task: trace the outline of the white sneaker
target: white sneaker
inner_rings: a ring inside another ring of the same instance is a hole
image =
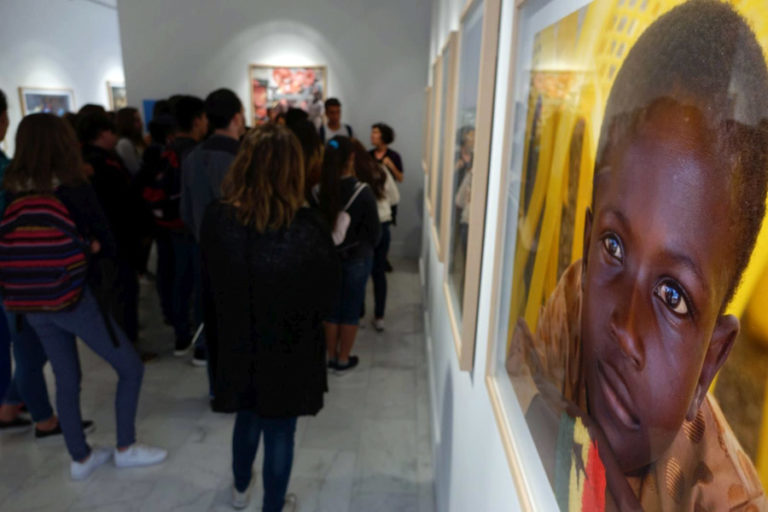
[[[70,467],[71,478],[77,481],[84,480],[100,466],[107,462],[112,457],[112,452],[110,449],[104,448],[93,447],[89,456],[85,461],[81,462],[72,461]]]
[[[284,503],[283,512],[295,512],[297,509],[297,504],[298,502],[296,494],[290,493],[286,495]]]
[[[372,322],[374,329],[378,332],[383,332],[384,330],[384,320],[382,319],[374,319]]]
[[[119,468],[123,468],[147,466],[158,464],[165,460],[167,456],[166,450],[150,446],[135,443],[123,452],[115,449],[114,454],[115,466]]]
[[[244,492],[239,492],[233,484],[232,491],[232,504],[233,508],[240,510],[245,508],[249,505],[251,497],[251,493],[254,479],[252,477],[250,484]]]

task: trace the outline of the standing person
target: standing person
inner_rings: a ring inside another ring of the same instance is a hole
[[[158,176],[164,171],[164,161],[163,154],[175,135],[175,121],[172,115],[166,113],[155,115],[149,123],[150,143],[143,153],[141,167],[134,179],[134,187],[141,193],[146,205],[159,206],[152,200],[165,193],[156,187],[159,181]],[[173,266],[170,233],[165,227],[161,226],[158,218],[154,218],[153,236],[157,249],[156,287],[160,301],[163,318],[166,325],[172,325],[173,311]],[[161,101],[154,106],[156,110]],[[157,212],[162,215],[162,208]],[[154,212],[154,208],[149,208]]]
[[[371,131],[371,143],[374,147],[370,151],[371,156],[379,163],[384,165],[398,183],[402,183],[404,180],[403,166],[400,154],[388,147],[395,141],[395,133],[393,129],[384,123],[380,122],[373,125]]]
[[[39,339],[26,321],[23,315],[7,314],[0,303],[0,359],[0,400],[0,432],[16,431],[29,428],[35,422],[35,436],[39,439],[62,433],[58,419],[52,409],[43,371],[47,358]],[[4,140],[9,124],[7,112],[7,103],[4,93],[0,90],[0,141]],[[10,161],[0,149],[0,184]],[[13,350],[13,357],[16,363],[12,379],[8,380],[10,376],[10,356],[7,351],[9,341]],[[20,412],[22,403],[26,406],[32,418],[32,422],[20,416]],[[5,209],[5,193],[3,189],[0,193],[0,215]],[[83,428],[89,430],[93,429],[93,421],[83,421]]]
[[[312,193],[313,201],[329,224],[334,227],[334,239],[342,261],[342,279],[338,300],[325,325],[326,341],[329,361],[328,365],[339,374],[356,367],[360,358],[351,355],[358,328],[368,278],[371,273],[374,248],[378,243],[381,230],[376,199],[370,187],[355,178],[355,160],[352,143],[348,137],[336,136],[325,146],[321,180]]]
[[[376,331],[380,332],[384,331],[384,317],[386,305],[387,291],[386,268],[387,256],[391,240],[390,231],[392,216],[392,207],[398,203],[400,199],[399,191],[391,174],[385,167],[374,160],[357,139],[352,140],[355,157],[355,172],[359,180],[369,185],[377,201],[378,217],[381,224],[381,236],[374,249],[372,269],[371,275],[373,280],[375,305],[374,312],[373,325]]]
[[[185,226],[181,216],[180,204],[181,200],[181,178],[184,173],[183,163],[198,143],[204,139],[208,132],[208,121],[203,100],[193,96],[182,96],[171,102],[178,131],[169,148],[170,173],[172,178],[165,183],[171,188],[165,189],[170,200],[170,216],[174,219],[170,229],[174,265],[173,298],[173,319],[176,341],[175,356],[184,356],[191,346],[194,332],[191,322],[190,313],[194,305],[197,324],[202,318],[201,305],[194,300],[195,270],[196,262],[199,258],[196,241],[191,231]]]
[[[91,182],[109,223],[117,245],[117,255],[114,261],[100,261],[109,268],[102,269],[104,280],[97,288],[96,293],[111,303],[115,319],[133,343],[138,342],[138,306],[139,286],[138,275],[143,265],[143,247],[152,230],[152,222],[150,214],[138,193],[131,185],[131,177],[114,151],[117,139],[114,125],[104,113],[92,112],[81,117],[78,122],[78,131],[83,148],[83,159],[93,167]]]
[[[203,294],[199,248],[200,228],[205,211],[209,204],[221,198],[221,185],[238,151],[240,139],[245,132],[245,120],[242,103],[235,93],[228,89],[220,89],[209,94],[205,101],[205,112],[210,126],[214,131],[210,137],[190,152],[183,163],[181,195],[181,217],[187,227],[195,238],[194,259],[194,282],[196,319],[198,324],[202,322]],[[201,333],[197,341],[192,362],[198,366],[205,366],[208,356],[206,350],[205,337]],[[212,391],[211,372],[214,368],[209,364],[209,382]]]
[[[170,280],[171,321],[175,335],[175,356],[181,357],[187,354],[192,342],[192,330],[190,315],[194,289],[194,273],[196,242],[193,235],[184,224],[180,212],[182,163],[186,157],[207,134],[208,124],[203,100],[192,96],[174,96],[169,100],[177,130],[163,154],[155,176],[144,188],[143,195],[153,212],[158,233],[158,268],[164,273],[163,284]]]
[[[239,510],[248,506],[252,481],[252,468],[262,431],[264,435],[265,454],[263,473],[264,494],[263,511],[295,510],[295,496],[285,496],[291,471],[297,415],[315,415],[323,406],[323,395],[327,388],[322,321],[339,285],[339,261],[327,225],[316,211],[304,207],[304,170],[301,149],[295,137],[286,128],[266,123],[247,134],[223,186],[223,201],[214,203],[208,208],[202,224],[201,242],[204,264],[214,297],[215,310],[212,321],[206,323],[208,338],[217,340],[218,366],[214,401],[218,410],[237,412],[232,440],[234,484],[232,505]]]
[[[161,462],[167,455],[165,450],[137,444],[135,436],[135,419],[143,372],[141,360],[124,332],[98,303],[90,287],[100,266],[91,264],[96,260],[114,257],[118,249],[98,200],[83,174],[82,160],[74,133],[66,121],[51,114],[34,114],[23,118],[17,132],[15,157],[5,175],[3,185],[11,199],[18,199],[16,213],[25,214],[23,204],[29,194],[42,194],[50,211],[57,211],[59,216],[46,215],[74,223],[71,241],[90,253],[86,258],[88,273],[82,288],[74,288],[69,304],[56,312],[30,309],[26,316],[28,322],[39,338],[52,365],[56,380],[57,407],[66,445],[72,459],[70,474],[75,481],[85,479],[98,467],[114,456],[116,467],[145,466]],[[83,432],[79,400],[81,373],[77,351],[76,337],[82,339],[84,343],[113,367],[118,375],[115,409],[117,420],[117,448],[113,450],[88,446]],[[12,235],[14,231],[6,231],[3,235]],[[4,297],[8,309],[8,293]],[[11,238],[3,237],[6,245]],[[25,257],[24,262],[35,261]]]
[[[325,102],[325,113],[327,122],[321,125],[318,132],[323,144],[337,136],[342,136],[350,138],[354,136],[353,131],[350,125],[341,123],[341,102],[336,98],[328,98]]]
[[[388,170],[396,182],[401,183],[404,181],[404,174],[402,160],[400,154],[389,147],[395,141],[395,132],[390,126],[382,122],[378,122],[371,126],[371,143],[373,147],[370,151],[371,156]],[[390,226],[396,226],[397,222],[398,205],[397,202],[391,205],[391,219]],[[385,260],[385,270],[390,273],[393,269],[387,257]]]
[[[305,194],[310,201],[312,188],[320,182],[323,154],[323,144],[320,139],[315,126],[310,120],[302,120],[292,124],[288,124],[288,128],[294,133],[298,139],[302,149],[304,159],[305,171]]]
[[[116,124],[118,141],[115,149],[122,162],[131,175],[135,176],[138,172],[141,166],[141,159],[146,146],[143,136],[143,125],[138,109],[131,107],[127,107],[119,110],[116,114]]]

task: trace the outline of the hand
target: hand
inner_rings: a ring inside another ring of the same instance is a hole
[[[385,165],[389,168],[395,170],[396,170],[396,166],[395,165],[389,157],[385,157],[382,162]]]
[[[99,253],[101,250],[101,245],[99,241],[97,240],[92,240],[90,244],[90,248],[92,253],[95,254]]]

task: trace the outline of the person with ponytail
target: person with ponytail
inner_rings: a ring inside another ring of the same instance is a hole
[[[348,137],[336,136],[326,144],[321,173],[321,181],[312,191],[313,202],[333,230],[333,238],[342,262],[342,277],[338,300],[325,324],[325,330],[328,355],[328,366],[338,374],[343,373],[358,365],[359,357],[351,355],[356,336],[365,293],[366,283],[372,269],[374,249],[378,243],[381,231],[376,197],[368,185],[359,181],[355,175],[355,160],[352,142]]]

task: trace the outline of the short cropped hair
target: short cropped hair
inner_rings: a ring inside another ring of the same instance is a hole
[[[205,114],[205,104],[199,97],[185,95],[178,97],[175,101],[171,101],[173,112],[178,128],[183,132],[189,132],[194,127],[194,120]]]
[[[326,110],[330,107],[341,107],[341,103],[340,102],[337,98],[333,97],[331,97],[326,100],[324,104]]]
[[[82,144],[87,144],[92,142],[98,138],[104,131],[116,131],[115,125],[105,112],[93,111],[89,113],[78,115],[77,126],[77,134],[79,139]]]
[[[213,129],[223,129],[228,127],[235,115],[242,112],[243,106],[240,100],[234,92],[226,88],[222,88],[210,93],[205,100],[205,110],[209,123]]]
[[[765,212],[765,200],[768,181],[768,150],[765,126],[768,115],[768,71],[762,49],[747,22],[730,6],[717,0],[691,0],[665,13],[643,33],[629,52],[617,75],[609,96],[599,140],[595,177],[606,165],[613,147],[635,133],[640,122],[662,103],[700,112],[705,126],[715,145],[713,152],[719,160],[719,169],[728,173],[732,189],[731,216],[734,247],[734,265],[723,309],[733,296],[753,249]]]
[[[381,134],[381,140],[384,144],[388,145],[393,143],[395,139],[395,133],[393,129],[388,125],[382,122],[378,122],[372,125],[372,129],[378,129]]]

